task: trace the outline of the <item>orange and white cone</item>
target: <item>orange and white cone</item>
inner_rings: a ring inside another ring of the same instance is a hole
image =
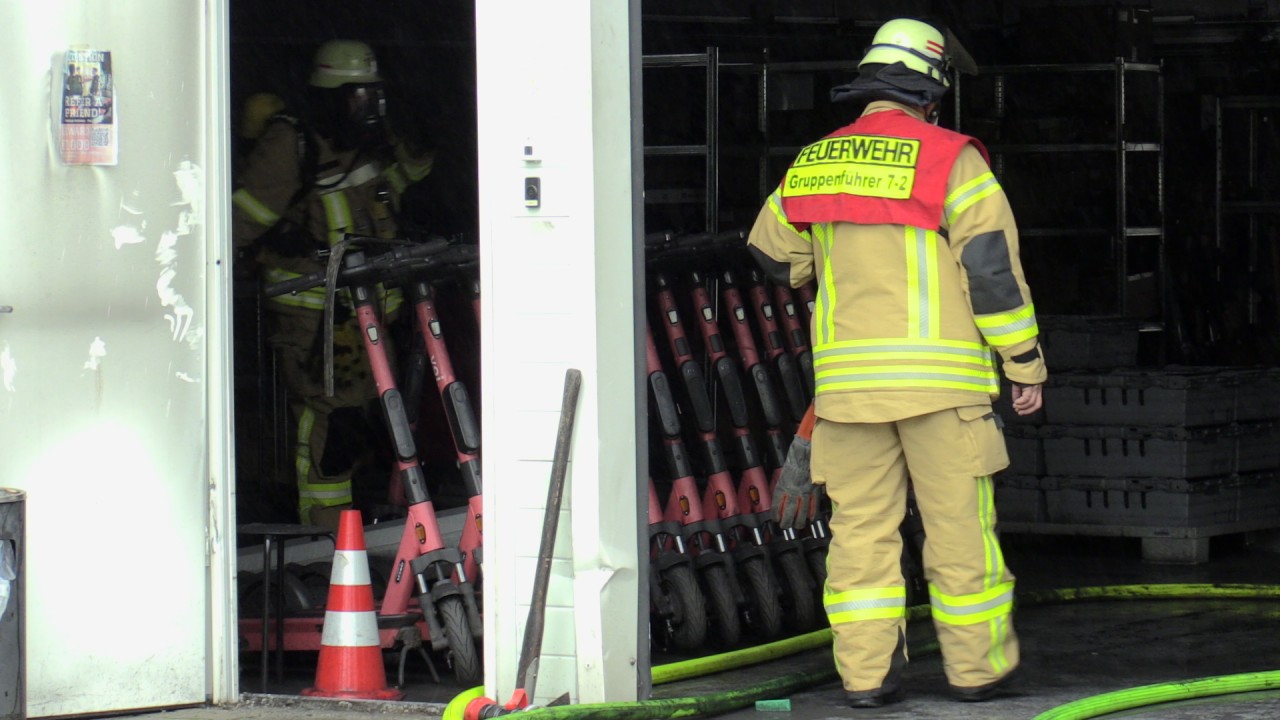
[[[359,510],[343,510],[340,517],[323,628],[322,643],[318,658],[315,686],[300,691],[305,696],[355,699],[398,700],[404,697],[404,692],[387,687],[380,637],[376,618],[361,516]]]

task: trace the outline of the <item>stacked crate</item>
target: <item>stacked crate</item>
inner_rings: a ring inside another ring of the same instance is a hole
[[[1173,367],[1157,369],[1074,370],[1054,373],[1044,390],[1044,409],[1031,419],[1004,414],[1011,466],[996,477],[999,518],[1004,531],[1063,534],[1143,537],[1144,556],[1152,560],[1200,562],[1208,559],[1208,537],[1280,526],[1280,368]]]
[[[1056,373],[1045,389],[1045,406],[1039,418],[1005,427],[1012,466],[997,479],[997,498],[1002,525],[1006,530],[1064,534],[1117,535],[1187,541],[1161,546],[1144,541],[1145,554],[1170,553],[1169,559],[1207,560],[1207,537],[1280,525],[1280,482],[1275,481],[1280,462],[1280,370],[1229,368],[1166,368]]]

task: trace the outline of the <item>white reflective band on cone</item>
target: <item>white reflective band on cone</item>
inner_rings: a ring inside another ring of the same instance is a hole
[[[339,611],[326,611],[323,626],[322,645],[332,647],[363,647],[380,646],[381,643],[375,615],[372,611],[349,612]]]
[[[371,584],[366,550],[335,550],[330,582],[335,585],[352,586],[367,585]]]

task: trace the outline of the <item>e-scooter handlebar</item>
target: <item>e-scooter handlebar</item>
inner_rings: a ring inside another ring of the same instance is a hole
[[[647,234],[645,238],[646,261],[651,262],[664,261],[702,255],[711,255],[743,248],[748,234],[746,230],[739,229],[714,233],[705,232],[701,233],[681,234],[670,232],[657,232]]]
[[[364,263],[354,267],[343,266],[338,272],[337,286],[345,286],[382,281],[391,276],[412,276],[434,273],[443,273],[474,262],[477,256],[477,247],[470,244],[461,244],[447,238],[436,238],[425,242],[396,244],[388,252],[368,258]],[[301,292],[326,285],[326,272],[321,270],[290,279],[265,285],[264,294],[271,297]],[[354,244],[367,243],[387,244],[387,240],[347,234],[345,240]]]

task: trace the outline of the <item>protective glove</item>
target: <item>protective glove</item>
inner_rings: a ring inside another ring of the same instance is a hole
[[[816,516],[817,505],[821,495],[821,487],[815,486],[812,482],[810,471],[810,456],[811,444],[809,440],[797,434],[790,446],[772,497],[772,505],[775,520],[782,529],[803,528]]]

